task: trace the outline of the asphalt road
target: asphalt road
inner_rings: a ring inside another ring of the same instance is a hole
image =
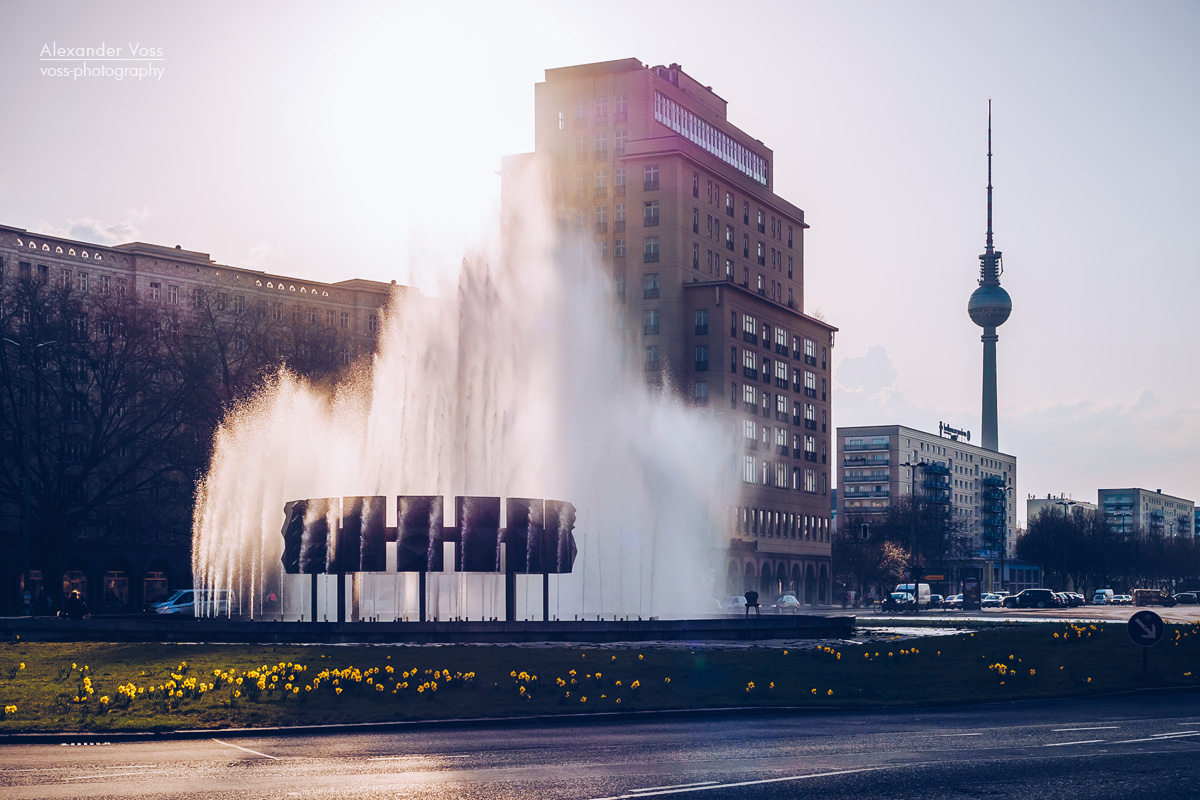
[[[0,748],[0,798],[304,798],[575,799],[676,797],[727,800],[731,798],[1037,798],[1195,798],[1200,795],[1200,693],[1146,694],[1085,700],[1047,701],[917,711],[800,713],[778,716],[743,716],[695,720],[611,722],[316,736],[272,736],[99,744],[9,745]]]

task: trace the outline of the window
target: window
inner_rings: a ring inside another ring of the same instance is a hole
[[[586,124],[586,101],[581,99],[576,101],[574,116],[576,125]]]
[[[765,244],[760,240],[757,244],[757,261],[760,266],[765,266]]]
[[[622,94],[617,94],[614,99],[614,122],[621,123],[627,121],[627,116],[628,112],[626,95]]]
[[[707,404],[709,395],[708,390],[708,385],[707,381],[696,381],[694,385],[694,398],[697,404]]]
[[[659,297],[659,273],[645,273],[643,280],[643,299],[653,299]]]
[[[761,209],[757,209],[757,229],[759,233],[765,233],[764,213]]]
[[[760,295],[765,295],[765,289],[764,278],[762,274],[757,274],[757,290]]]
[[[326,318],[326,327],[334,327],[335,323],[336,314],[333,310],[327,309]]]
[[[695,330],[695,335],[708,335],[708,309],[695,310],[694,318]]]
[[[608,142],[608,135],[607,131],[597,131],[594,137],[594,158],[597,160],[603,160],[607,158]]]
[[[626,278],[624,273],[616,273],[614,279],[614,289],[620,302],[625,302],[626,296]]]
[[[699,250],[699,245],[693,242],[692,248],[693,246],[692,260],[694,269],[698,270],[700,265]]]
[[[606,260],[608,257],[608,241],[605,239],[601,239],[596,242],[596,256],[598,260]]]
[[[743,258],[749,258],[749,239],[748,234],[743,234]]]
[[[659,334],[659,323],[660,313],[658,309],[646,309],[644,312],[644,335]]]
[[[743,351],[743,372],[744,376],[753,379],[757,379],[758,375],[756,358],[752,350],[747,349]]]
[[[816,491],[815,470],[807,467],[804,471],[804,491],[811,493],[815,493]]]
[[[704,345],[697,345],[695,348],[695,371],[707,371],[709,367],[709,355],[708,346]]]
[[[168,304],[175,305],[179,305],[179,287],[175,285],[168,285],[167,300]]]
[[[746,405],[748,412],[757,413],[757,388],[750,384],[743,385],[743,400]]]
[[[608,105],[607,97],[595,98],[594,105],[594,120],[595,124],[603,124],[607,123]]]
[[[318,321],[318,310],[314,307],[309,307],[307,311],[307,320],[309,324],[316,324]]]
[[[656,344],[645,348],[644,365],[646,370],[650,371],[659,369],[659,348]]]
[[[625,194],[626,180],[626,169],[623,167],[617,167],[614,171],[614,191],[617,196],[622,196]]]
[[[744,201],[743,204],[743,224],[749,225],[749,206],[748,202]]]
[[[732,192],[726,192],[725,199],[725,208],[727,215],[732,217],[734,214],[734,198]]]
[[[788,225],[787,244],[789,248],[793,247],[793,227]],[[791,266],[789,257],[789,273]]]
[[[643,168],[644,178],[644,190],[647,191],[657,190],[659,187],[659,167],[656,165],[648,165]]]
[[[655,263],[659,261],[659,241],[658,237],[648,237],[644,239],[644,263]]]
[[[614,155],[619,157],[625,154],[628,138],[628,133],[625,129],[614,131]]]
[[[658,201],[650,201],[644,203],[644,214],[643,223],[645,227],[659,226],[659,206]]]
[[[815,374],[806,370],[804,374],[804,392],[807,397],[816,397],[815,379]]]
[[[697,173],[693,173],[693,177],[692,188],[693,197],[698,199],[699,195],[699,178]]]
[[[99,277],[99,284],[101,292],[108,293],[111,289],[111,278],[107,275],[103,275]]]
[[[775,365],[775,383],[777,388],[788,389],[788,368],[787,364],[781,361],[777,361]]]
[[[343,329],[349,329],[349,312],[342,312],[340,316],[340,327]]]
[[[752,447],[757,444],[757,424],[752,420],[743,420],[743,437],[747,445]]]
[[[161,284],[156,282],[151,282],[149,285],[147,299],[154,302],[159,302],[161,298]]]
[[[755,483],[756,477],[756,466],[754,457],[750,455],[745,455],[744,460],[743,481],[747,483]]]
[[[596,206],[594,209],[594,229],[596,233],[607,233],[608,229],[607,217],[608,215],[608,206]]]
[[[810,339],[804,339],[804,362],[811,366],[816,366],[815,349],[815,343]]]
[[[713,203],[713,185],[711,180],[707,182],[707,203]]]
[[[374,333],[377,329],[378,321],[376,315],[368,315],[368,331]]]
[[[748,314],[743,314],[742,319],[743,339],[753,344],[757,344],[757,320],[752,316]]]
[[[699,212],[697,208],[693,208],[692,232],[698,234],[699,232]]]
[[[79,272],[77,275],[76,287],[79,292],[83,293],[87,293],[89,289],[88,273],[84,272]]]
[[[786,421],[787,417],[787,397],[781,394],[776,394],[776,409],[777,419],[781,421]]]
[[[729,251],[734,251],[734,230],[732,226],[726,226],[725,245]]]
[[[594,190],[593,194],[595,198],[607,197],[607,169],[602,169],[594,171]]]
[[[581,162],[587,160],[587,138],[586,134],[577,134],[575,138],[575,148],[576,160]]]
[[[623,238],[617,238],[614,243],[614,257],[622,258],[626,256],[626,240]]]

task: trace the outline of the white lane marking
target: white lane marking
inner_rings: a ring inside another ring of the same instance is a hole
[[[108,773],[100,775],[70,777],[62,779],[65,781],[91,780],[122,776],[143,775],[162,774],[168,770],[143,770],[141,771],[119,773]]]
[[[1200,731],[1194,732],[1185,732],[1165,734],[1159,734],[1151,737],[1129,740],[1114,741],[1113,744],[1122,743],[1134,743],[1149,742],[1166,741],[1178,738],[1182,738],[1194,736],[1200,736]]]
[[[937,736],[942,737],[955,737],[976,736],[980,736],[984,734],[980,733],[955,733],[953,734],[942,734]]]
[[[881,770],[886,767],[871,767],[865,768],[789,776],[731,783],[718,783],[688,788],[683,788],[664,790],[652,793],[626,794],[602,798],[596,798],[592,800],[637,800],[658,794],[665,795],[704,791],[775,783],[862,773]]]
[[[1052,747],[1074,745],[1085,744],[1102,743],[1106,740],[1084,740],[1082,741],[1076,741],[1055,743],[1045,744],[1046,747]]]
[[[651,787],[630,790],[631,792],[640,793],[652,792],[671,789],[677,789],[712,785],[717,783],[717,781],[705,781],[692,783]]]
[[[255,755],[273,760],[282,760],[278,757],[272,756],[233,744],[219,740],[219,739],[214,738],[211,740],[220,744],[238,749]]]
[[[460,759],[473,757],[469,754],[461,755],[435,755],[415,754],[417,755],[397,756],[380,756],[368,757],[368,760],[413,760],[436,759]]]
[[[1062,729],[1052,729],[1052,732],[1074,732],[1081,731],[1104,730],[1118,729],[1120,726],[1098,726],[1094,727],[1086,727]]]

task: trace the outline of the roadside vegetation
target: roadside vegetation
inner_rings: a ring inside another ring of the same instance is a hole
[[[1151,687],[1199,687],[1200,624],[1169,625],[1163,642],[1149,653],[1149,676],[1142,678],[1141,650],[1129,642],[1123,625],[1044,623],[1014,625],[906,640],[877,635],[870,643],[799,649],[781,647],[721,648],[713,647],[583,646],[264,646],[14,643],[0,644],[0,734],[28,731],[120,731],[269,726],[733,707],[827,708],[954,704],[1099,694]]]

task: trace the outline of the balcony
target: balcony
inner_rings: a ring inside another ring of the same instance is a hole
[[[884,442],[872,442],[856,444],[847,443],[843,448],[845,452],[860,451],[886,451],[890,448],[885,440]]]
[[[776,420],[780,422],[788,423],[788,414],[785,412],[781,412],[777,410],[776,413]]]
[[[643,288],[643,299],[655,299],[659,298],[659,289],[657,286]],[[657,253],[655,259],[653,260],[657,260]]]
[[[595,150],[594,152],[593,159],[596,161],[608,161],[608,152],[606,148],[602,150]]]
[[[761,266],[765,266],[765,256],[761,255],[757,256],[757,263]]]
[[[659,180],[644,180],[644,191],[654,191],[659,189]]]
[[[613,120],[614,124],[624,123],[628,121],[628,111],[616,111],[613,116]]]
[[[806,419],[804,422],[804,428],[808,430],[816,430],[817,425],[815,420],[810,420]]]
[[[814,463],[818,460],[815,452],[806,451],[804,454],[804,460],[810,462]]]
[[[657,215],[653,216],[644,217],[643,226],[646,227],[659,227],[659,219]]]
[[[757,345],[758,341],[757,334],[751,332],[743,331],[743,340],[747,342],[752,344]]]
[[[644,326],[644,335],[655,335],[659,334],[659,324],[648,324]]]
[[[594,232],[598,234],[606,234],[608,231],[608,226],[607,222],[595,222],[594,225]]]
[[[776,343],[775,348],[776,353],[785,357],[789,355],[789,348],[785,345],[783,345]]]
[[[725,246],[728,251],[733,252],[734,250],[734,243],[728,240],[725,242]]]
[[[847,475],[841,479],[841,483],[884,483],[889,481],[889,477],[886,472],[881,474],[861,475]]]
[[[746,412],[757,416],[759,412],[757,404],[749,402],[744,402],[744,408]]]
[[[886,457],[880,460],[871,457],[863,456],[845,456],[843,459],[843,466],[870,466],[874,467],[881,466],[888,466],[890,462]]]
[[[786,378],[782,378],[776,377],[775,384],[777,388],[786,389],[788,388],[789,384],[788,380]]]
[[[593,125],[606,125],[608,122],[607,114],[598,114],[593,117]]]
[[[785,457],[789,455],[789,449],[787,445],[778,445],[777,450],[778,454]]]
[[[792,415],[792,424],[798,426],[802,424],[802,418],[798,415]]]
[[[622,197],[626,195],[626,186],[623,184],[619,184],[614,186],[614,196],[618,197]]]
[[[605,187],[595,187],[593,193],[593,199],[607,198],[608,192],[606,185]]]
[[[626,224],[625,220],[621,220],[613,222],[613,233],[621,233],[625,232],[626,228]]]
[[[815,398],[817,394],[816,389],[814,388],[805,387],[804,392],[805,396],[811,398]]]
[[[659,260],[659,252],[645,252],[643,261],[646,263],[657,263]],[[657,297],[657,293],[653,296]]]
[[[812,366],[816,366],[817,362],[815,356],[809,355],[805,355],[803,360],[806,365]]]
[[[709,334],[708,327],[707,323],[702,325],[696,325],[694,329],[694,334],[698,336],[705,335]]]
[[[694,371],[708,371],[709,367],[709,360],[702,360],[704,361],[697,360],[694,364]]]
[[[744,377],[757,380],[758,376],[758,372],[757,369],[751,367],[747,367],[743,366],[743,373]]]

